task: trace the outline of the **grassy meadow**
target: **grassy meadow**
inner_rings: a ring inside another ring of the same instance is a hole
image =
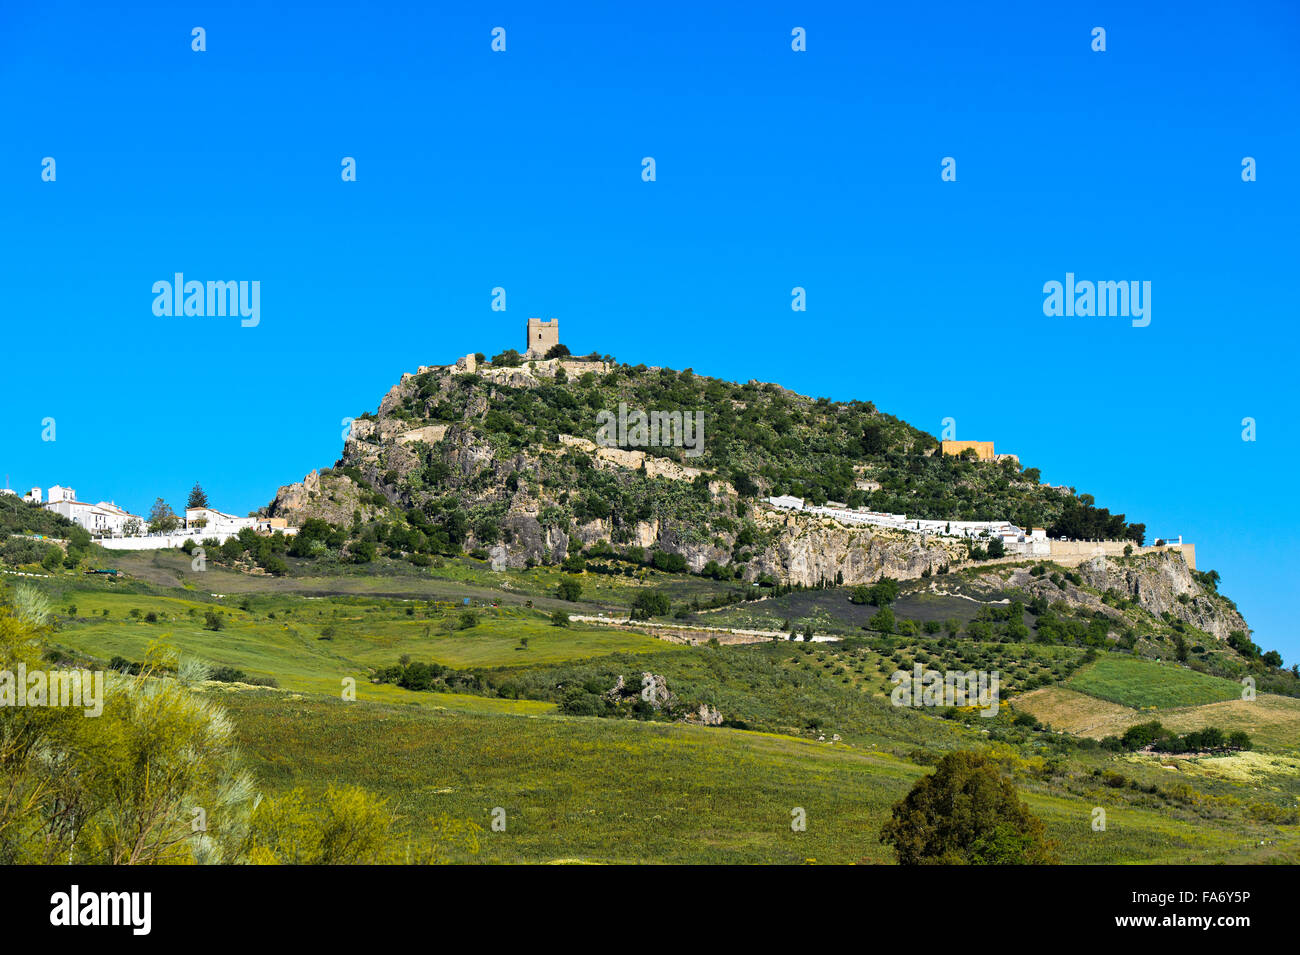
[[[1243,686],[1230,680],[1201,673],[1177,665],[1108,654],[1102,656],[1070,678],[1067,684],[1069,688],[1097,698],[1129,707],[1161,709],[1205,704],[1240,699]]]
[[[642,582],[585,575],[580,603],[555,600],[555,569],[495,574],[468,560],[435,571],[277,578],[193,570],[182,554],[124,555],[124,578],[58,577],[42,582],[57,615],[50,642],[65,658],[102,665],[116,657],[139,662],[156,641],[268,685],[209,681],[200,690],[223,704],[235,722],[243,755],[265,793],[354,783],[386,798],[400,816],[399,839],[420,840],[440,818],[482,826],[475,848],[458,848],[460,862],[632,862],[885,863],[893,856],[877,837],[892,807],[944,752],[974,747],[995,754],[1058,845],[1062,862],[1300,862],[1298,740],[1300,702],[1266,695],[1244,704],[1237,684],[1172,665],[1064,646],[859,634],[837,643],[774,641],[732,646],[683,646],[642,633],[593,625],[552,626],[553,608],[593,614],[622,612]],[[918,665],[935,670],[999,670],[1004,705],[997,718],[890,706],[891,673]],[[563,706],[576,686],[601,694],[620,676],[634,682],[644,670],[660,675],[681,700],[715,707],[728,725],[572,715]],[[1172,728],[1246,728],[1257,741],[1254,753],[1202,761],[1101,751],[1093,741],[1153,716]],[[695,615],[702,622],[752,622],[849,606],[843,591],[817,591]],[[472,680],[473,691],[429,693],[371,681],[374,672],[406,660],[439,664]],[[711,581],[678,576],[683,594],[709,597]],[[926,612],[948,618],[966,601],[940,597]],[[1104,833],[1090,827],[1097,806],[1108,811]],[[495,808],[505,809],[505,832],[489,828]],[[356,680],[356,702],[341,698],[344,679]],[[807,813],[806,832],[790,829],[797,808]]]
[[[345,778],[392,799],[414,839],[427,819],[449,816],[482,825],[479,850],[460,861],[517,862],[825,863],[890,862],[892,854],[876,839],[893,803],[903,796],[926,767],[880,751],[778,735],[679,725],[355,704],[321,700],[287,700],[245,689],[222,695],[262,781],[273,791],[299,785],[318,788]],[[1191,807],[1111,789],[1099,782],[1075,792],[1033,787],[1023,795],[1044,821],[1067,862],[1247,862],[1296,857],[1298,832],[1224,818],[1206,818]],[[1108,831],[1095,834],[1089,826],[1093,806],[1111,807]],[[791,812],[800,807],[808,814],[806,832],[791,831]],[[506,810],[506,831],[490,831],[491,812],[498,806]]]

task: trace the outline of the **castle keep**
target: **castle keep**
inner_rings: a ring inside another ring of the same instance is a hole
[[[558,329],[558,319],[543,321],[539,318],[529,318],[527,324],[525,357],[536,358],[542,358],[554,346],[559,344]]]

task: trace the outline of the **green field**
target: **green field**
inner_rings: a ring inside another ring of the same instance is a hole
[[[178,651],[216,665],[233,666],[253,676],[275,678],[284,688],[325,693],[337,692],[342,678],[351,676],[369,692],[388,699],[397,688],[368,685],[368,670],[396,663],[400,656],[459,668],[539,665],[615,653],[663,653],[677,647],[641,633],[575,624],[566,629],[552,626],[542,612],[508,607],[472,607],[481,622],[469,629],[443,632],[443,624],[457,621],[464,608],[456,606],[429,608],[427,602],[385,601],[375,598],[316,599],[291,597],[205,600],[89,589],[63,596],[64,609],[75,604],[77,615],[52,640],[56,646],[106,662],[116,655],[138,662],[152,643],[163,640]],[[219,612],[223,625],[218,631],[203,628],[208,611]],[[157,622],[144,622],[148,613],[157,615]]]
[[[550,625],[552,607],[590,614],[641,585],[621,579],[587,590],[577,605],[544,596],[555,571],[495,575],[464,561],[432,573],[292,579],[191,574],[176,554],[136,557],[141,575],[117,580],[64,576],[42,582],[58,616],[49,644],[73,659],[103,664],[117,655],[136,662],[159,640],[181,652],[275,684],[266,688],[209,681],[200,691],[221,701],[234,719],[245,758],[264,793],[354,783],[386,798],[399,815],[399,840],[418,842],[441,817],[482,826],[477,850],[459,849],[463,862],[889,862],[893,856],[877,839],[892,806],[942,753],[969,747],[996,754],[1069,863],[1300,861],[1300,826],[1258,822],[1257,803],[1284,813],[1300,798],[1300,779],[1276,756],[1226,763],[1228,770],[1170,774],[1156,759],[1132,760],[1017,721],[1016,692],[1067,687],[1103,705],[1175,707],[1171,721],[1203,704],[1240,697],[1236,683],[1111,652],[1086,663],[1082,648],[900,636],[815,644],[777,640],[738,646],[682,646],[619,628]],[[918,663],[930,668],[1000,670],[1009,705],[993,721],[889,704],[889,673]],[[730,726],[576,715],[563,708],[574,687],[602,694],[621,676],[634,683],[643,669],[659,674],[683,701],[713,705]],[[405,660],[441,664],[475,682],[466,692],[417,692],[370,681],[372,673]],[[843,591],[824,591],[788,605],[839,607]],[[1091,811],[1101,805],[1109,812],[1106,833],[1091,831]],[[1259,723],[1262,746],[1271,747],[1285,726]],[[1217,719],[1226,731],[1252,714],[1224,709]],[[508,814],[506,832],[490,831],[490,813],[499,806]],[[791,811],[807,811],[807,832],[791,831]],[[343,679],[356,680],[357,702],[340,699]],[[221,630],[204,628],[209,612],[220,615]],[[683,586],[705,589],[710,582],[690,577]],[[467,608],[479,622],[461,629]]]
[[[1167,708],[1191,706],[1240,699],[1243,687],[1229,680],[1204,674],[1170,663],[1160,663],[1119,655],[1103,655],[1092,664],[1082,669],[1066,683],[1069,688],[1107,701],[1134,708]]]
[[[905,759],[876,751],[774,735],[688,726],[546,716],[526,717],[309,700],[287,701],[270,694],[244,691],[223,696],[259,776],[272,791],[301,785],[316,790],[344,778],[388,797],[402,814],[405,831],[418,839],[422,821],[445,814],[483,826],[479,852],[461,861],[530,862],[559,861],[714,863],[889,862],[892,856],[876,837],[892,805],[926,769]],[[1254,827],[1231,818],[1204,819],[1186,806],[1085,783],[1074,793],[1030,782],[1025,797],[1059,844],[1065,862],[1246,862],[1297,857],[1297,828]],[[1107,805],[1111,823],[1104,834],[1090,831],[1090,814],[1095,805]],[[488,819],[495,806],[506,809],[506,832],[490,832]],[[791,832],[791,811],[798,806],[808,812],[807,832]]]

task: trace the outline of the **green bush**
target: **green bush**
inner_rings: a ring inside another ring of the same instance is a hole
[[[670,601],[666,595],[651,591],[642,591],[634,598],[631,609],[631,616],[635,619],[649,619],[650,617],[667,615],[670,610]]]

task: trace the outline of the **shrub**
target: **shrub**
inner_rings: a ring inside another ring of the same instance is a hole
[[[670,610],[670,600],[665,594],[649,591],[642,591],[634,598],[631,609],[631,616],[635,619],[647,619],[654,616],[662,616],[668,614]]]
[[[523,362],[523,358],[517,350],[510,348],[492,357],[491,364],[495,367],[517,367],[521,366]]]
[[[655,551],[652,558],[652,565],[658,570],[671,573],[684,573],[689,569],[685,558],[680,554]]]
[[[904,799],[894,805],[891,817],[882,830],[880,840],[894,848],[899,864],[1055,864],[1055,845],[1047,839],[1044,824],[1030,812],[1010,781],[1001,775],[995,763],[984,755],[960,750],[942,757],[934,773],[921,777]]]
[[[893,633],[895,629],[895,617],[893,611],[888,607],[882,607],[879,611],[872,616],[868,622],[867,626],[869,629],[878,631],[884,633]]]

